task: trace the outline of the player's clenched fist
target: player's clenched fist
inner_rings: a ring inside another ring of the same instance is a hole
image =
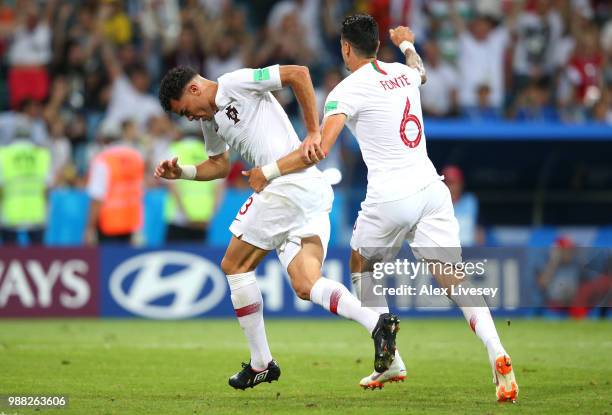
[[[389,30],[390,38],[394,45],[398,47],[402,41],[407,41],[413,44],[415,40],[415,36],[409,27],[401,26],[397,27]]]
[[[155,170],[154,176],[158,178],[163,178],[172,180],[181,178],[182,169],[178,164],[178,157],[176,157],[171,160],[165,160],[160,163]]]

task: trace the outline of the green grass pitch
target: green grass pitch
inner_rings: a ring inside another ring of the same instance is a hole
[[[356,324],[338,319],[312,320],[267,320],[267,329],[272,351],[283,372],[279,382],[267,383],[246,391],[236,391],[227,386],[227,378],[240,368],[240,362],[248,359],[246,342],[237,322],[231,319],[164,322],[137,320],[0,320],[0,395],[17,394],[39,395],[64,394],[69,396],[69,407],[61,409],[21,409],[0,407],[0,414],[214,414],[219,413],[360,414],[432,413],[457,414],[611,414],[612,408],[612,322],[515,320],[509,326],[502,318],[496,320],[501,337],[514,362],[517,377],[521,390],[518,404],[496,404],[485,349],[463,320],[435,320],[403,318],[397,344],[408,367],[408,379],[405,383],[389,384],[382,390],[364,391],[356,386],[360,378],[372,370],[372,346],[368,334]]]

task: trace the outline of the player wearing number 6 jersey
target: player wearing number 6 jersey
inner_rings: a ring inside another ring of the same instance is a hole
[[[277,162],[280,173],[287,174],[315,163],[325,156],[346,124],[358,141],[368,172],[367,194],[356,221],[351,241],[352,252],[351,263],[352,279],[356,290],[366,305],[373,302],[371,272],[374,262],[394,260],[403,242],[407,241],[416,257],[431,262],[456,263],[461,261],[458,224],[454,216],[450,193],[441,180],[427,154],[419,87],[427,79],[423,64],[413,45],[414,36],[408,27],[400,27],[390,30],[391,41],[406,55],[406,64],[381,62],[375,59],[379,44],[377,24],[370,15],[347,16],[342,25],[341,46],[343,59],[351,74],[333,89],[326,101],[322,137],[311,137],[303,143],[301,151],[293,152]],[[483,297],[460,298],[452,296],[472,328],[486,346],[497,386],[497,399],[502,400],[516,400],[518,391],[510,359],[502,346],[488,308]],[[386,372],[375,372],[361,380],[360,385],[366,388],[381,387],[383,383],[404,378],[407,373],[398,352],[394,362]],[[437,281],[443,287],[466,282],[452,274],[443,274],[439,267],[432,267]],[[256,191],[265,188],[266,180],[259,169],[253,169],[250,178],[251,185]],[[386,301],[378,295],[375,309],[380,312],[388,312]]]
[[[364,326],[373,337],[375,349],[375,366],[385,371],[394,359],[395,337],[399,321],[391,314],[378,315],[375,311],[362,308],[358,300],[342,284],[320,276],[329,237],[329,214],[334,193],[315,166],[281,177],[272,169],[266,173],[271,182],[265,191],[251,195],[241,208],[230,228],[233,235],[220,267],[227,275],[236,316],[247,338],[251,355],[250,363],[243,363],[243,369],[229,379],[229,385],[240,390],[278,379],[281,370],[272,358],[267,341],[263,317],[263,300],[255,276],[255,268],[270,250],[275,250],[290,277],[292,286],[299,297],[313,302],[336,314],[355,320]],[[260,165],[269,163],[299,147],[300,142],[286,114],[271,92],[288,85],[292,88],[302,109],[309,137],[320,136],[314,93],[308,70],[304,67],[276,65],[261,69],[243,69],[223,75],[215,82],[205,79],[189,68],[181,67],[172,69],[162,80],[159,96],[163,107],[191,120],[200,119],[209,158],[196,166],[181,166],[176,158],[161,162],[155,172],[155,176],[169,179],[211,180],[227,176],[229,169],[229,146],[251,164]]]

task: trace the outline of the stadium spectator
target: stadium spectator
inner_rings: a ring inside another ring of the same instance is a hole
[[[428,41],[424,46],[425,55],[424,58],[428,80],[421,88],[421,95],[423,110],[426,115],[438,117],[445,117],[458,113],[458,95],[459,77],[455,69],[449,64],[444,61],[441,56],[438,44],[434,41]]]
[[[173,140],[179,137],[179,133],[177,129],[166,114],[154,116],[149,118],[146,129],[144,143],[146,147],[146,160],[149,168],[154,168],[158,163],[166,158],[169,152],[169,148]]]
[[[3,60],[5,54],[9,46],[9,39],[12,34],[14,28],[15,14],[12,8],[8,5],[2,0],[0,0],[0,58]],[[3,66],[0,62],[0,67]]]
[[[206,240],[208,225],[216,210],[219,199],[218,194],[221,188],[219,181],[212,181],[200,182],[184,180],[178,181],[165,181],[170,193],[166,204],[166,219],[168,223],[166,242],[195,242],[202,243]],[[186,164],[197,164],[208,159],[204,143],[199,137],[186,137],[174,142],[170,147],[170,158],[178,157],[179,162]]]
[[[450,1],[442,0],[431,0],[427,1],[425,9],[428,22],[427,28],[428,36],[423,37],[423,40],[429,39],[436,42],[439,46],[441,54],[446,61],[455,63],[457,59],[458,47],[458,35],[455,24],[453,24],[452,13],[459,13],[464,19],[468,19],[473,15],[473,11],[471,2],[466,0],[455,0],[451,7]]]
[[[145,157],[147,153],[147,143],[145,143],[146,136],[140,131],[142,131],[138,126],[135,121],[131,119],[127,119],[122,122],[121,127],[121,138],[124,144],[138,151],[141,155],[141,156]]]
[[[162,56],[166,55],[168,51],[173,49],[181,32],[182,23],[180,18],[179,5],[178,0],[143,0],[136,3],[137,11],[135,12],[143,42],[143,56],[147,57],[147,67],[152,77],[155,81],[159,80]]]
[[[608,253],[600,273],[593,278],[583,283],[579,288],[577,293],[572,302],[572,306],[569,311],[570,315],[574,318],[583,318],[587,316],[590,310],[599,306],[599,316],[603,318],[607,315],[608,311],[612,305],[612,272],[612,257]]]
[[[406,26],[410,27],[419,43],[422,42],[417,39],[426,39],[425,33],[427,26],[427,21],[425,13],[427,3],[431,3],[424,0],[388,0],[389,6],[390,27]],[[386,39],[389,27],[386,27],[384,33],[381,31],[380,39]],[[382,28],[382,25],[378,25]]]
[[[516,105],[516,114],[514,118],[519,121],[540,121],[557,122],[559,119],[557,111],[551,104],[549,81],[550,78],[542,78],[538,81],[532,80],[527,87],[519,96]]]
[[[36,145],[46,145],[48,142],[48,129],[42,116],[43,110],[42,102],[31,99],[21,100],[17,111],[8,111],[0,114],[0,145],[5,145],[14,139],[16,135],[19,126],[27,125],[29,130],[30,138]]]
[[[75,171],[71,160],[72,154],[71,141],[66,137],[65,124],[61,118],[55,118],[50,125],[50,144],[49,148],[51,157],[51,167],[52,183],[56,186],[61,186],[66,184],[74,175]]]
[[[26,232],[31,244],[42,244],[47,216],[47,191],[52,181],[51,155],[48,149],[37,144],[34,139],[32,125],[27,119],[19,119],[15,126],[13,139],[6,145],[0,146],[0,237],[5,244],[17,244],[19,232]]]
[[[142,224],[145,163],[139,152],[120,140],[120,132],[112,125],[103,125],[101,135],[103,150],[95,156],[91,165],[87,187],[87,191],[91,199],[90,208],[86,230],[84,235],[86,243],[91,245],[97,242],[130,243]]]
[[[481,14],[476,16],[469,24],[469,31],[464,20],[457,10],[453,2],[451,2],[452,17],[456,32],[459,34],[458,65],[461,81],[459,91],[459,99],[462,106],[469,107],[479,106],[479,97],[485,85],[488,89],[490,97],[489,102],[493,108],[501,108],[504,101],[504,55],[510,41],[510,33],[513,29],[517,13],[517,7],[513,8],[513,12],[507,19],[505,24],[500,24],[495,27],[493,17]]]
[[[37,2],[29,1],[17,10],[16,20],[8,56],[9,64],[8,83],[10,94],[10,106],[14,109],[18,108],[23,100],[27,99],[44,100],[48,95],[50,81],[46,65],[50,63],[52,58],[51,39],[52,35],[50,25],[55,8],[57,0],[49,0],[43,14]]]
[[[286,64],[310,63],[314,55],[314,50],[307,44],[303,44],[304,30],[297,14],[294,12],[284,14],[277,27],[272,25],[266,29],[263,47],[258,49],[253,57],[252,67],[261,67],[268,66],[274,62],[280,62]],[[294,46],[296,43],[302,45],[299,49]]]
[[[455,217],[459,223],[460,230],[459,237],[462,246],[473,246],[481,243],[481,236],[478,227],[478,217],[479,205],[478,200],[474,194],[470,193],[464,193],[464,176],[462,170],[458,167],[454,165],[448,165],[442,171],[445,183],[449,189],[453,205]]]
[[[124,71],[111,46],[107,42],[103,42],[102,49],[103,59],[112,83],[110,99],[104,122],[108,126],[119,127],[124,120],[131,119],[135,120],[140,128],[144,127],[147,120],[152,116],[162,114],[163,111],[156,98],[148,92],[150,85],[150,79],[146,67],[139,63],[135,63]]]
[[[610,294],[612,287],[612,258],[606,250],[582,249],[578,248],[573,240],[567,236],[562,236],[556,239],[550,251],[545,265],[538,270],[537,277],[537,283],[544,300],[544,305],[552,311],[567,313],[574,318],[585,318],[590,310],[596,307],[602,307],[599,314],[603,317],[606,313],[606,308],[610,306]]]
[[[513,59],[514,83],[513,81],[514,92],[518,93],[532,82],[542,79],[549,80],[554,74],[557,64],[555,55],[563,33],[563,23],[560,13],[553,6],[551,0],[531,0],[527,5],[527,10],[520,14],[517,19],[516,30],[516,41]]]
[[[310,51],[318,51],[322,49],[322,42],[320,30],[321,0],[282,0],[274,5],[268,17],[268,27],[274,32],[284,31],[291,22],[299,25],[302,39],[301,45],[305,45]],[[314,56],[315,60],[318,57]]]
[[[477,104],[473,106],[463,106],[463,115],[467,118],[474,121],[499,121],[501,109],[491,103],[491,89],[488,84],[481,84],[476,89]]]
[[[573,300],[577,293],[583,274],[583,265],[577,254],[576,246],[571,238],[564,236],[557,239],[550,251],[547,263],[539,272],[537,278],[537,284],[543,296],[546,306],[556,310],[567,308],[572,304]]]
[[[337,67],[343,64],[341,56],[337,52],[338,47],[340,40],[340,29],[337,22],[342,20],[344,16],[348,14],[352,5],[350,1],[344,0],[323,0],[321,20],[321,27],[322,37],[325,49],[324,50],[327,62],[331,65]]]
[[[206,61],[204,67],[205,74],[211,79],[216,79],[225,73],[232,72],[245,66],[245,52],[233,34],[229,32],[224,32],[218,39],[210,55]]]
[[[577,102],[588,107],[592,107],[601,96],[602,78],[602,73],[604,60],[599,45],[599,39],[597,27],[592,25],[579,35],[574,53],[568,64],[567,71],[567,78],[574,88],[574,96]]]
[[[196,31],[193,26],[188,24],[183,26],[176,44],[170,46],[164,50],[164,65],[169,68],[177,66],[188,66],[194,68],[194,70],[204,70],[205,54],[205,49],[200,40]]]
[[[98,10],[99,18],[102,31],[106,39],[117,45],[123,45],[129,43],[132,38],[132,24],[129,18],[125,12],[121,0],[102,0]]]
[[[612,82],[610,82],[607,87],[604,91],[600,100],[596,103],[594,107],[592,116],[595,121],[608,124],[612,124]]]

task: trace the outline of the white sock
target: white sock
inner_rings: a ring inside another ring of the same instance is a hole
[[[255,271],[245,273],[241,274],[227,275],[231,293],[231,300],[240,325],[248,341],[251,357],[251,366],[256,370],[264,370],[272,359],[267,340],[266,335],[263,316],[263,299],[255,278]]]
[[[362,273],[356,272],[351,274],[351,278],[356,296],[363,304],[364,300],[362,296],[362,284],[367,287],[373,285],[373,278],[371,272],[366,272]],[[371,302],[373,301],[377,303],[377,306],[365,306],[368,308],[378,313],[379,315],[385,313],[389,313],[389,310],[386,298],[385,296],[376,296],[376,298],[370,298],[369,301]]]
[[[506,353],[501,343],[490,312],[489,307],[460,307],[471,328],[481,340],[487,349],[490,360],[494,362],[496,357],[500,354],[506,354]]]
[[[369,309],[362,306],[358,299],[351,294],[345,286],[335,281],[322,277],[313,285],[310,294],[311,301],[321,306],[331,312],[355,321],[359,323],[363,326],[371,333],[375,327],[379,318],[379,314]]]

